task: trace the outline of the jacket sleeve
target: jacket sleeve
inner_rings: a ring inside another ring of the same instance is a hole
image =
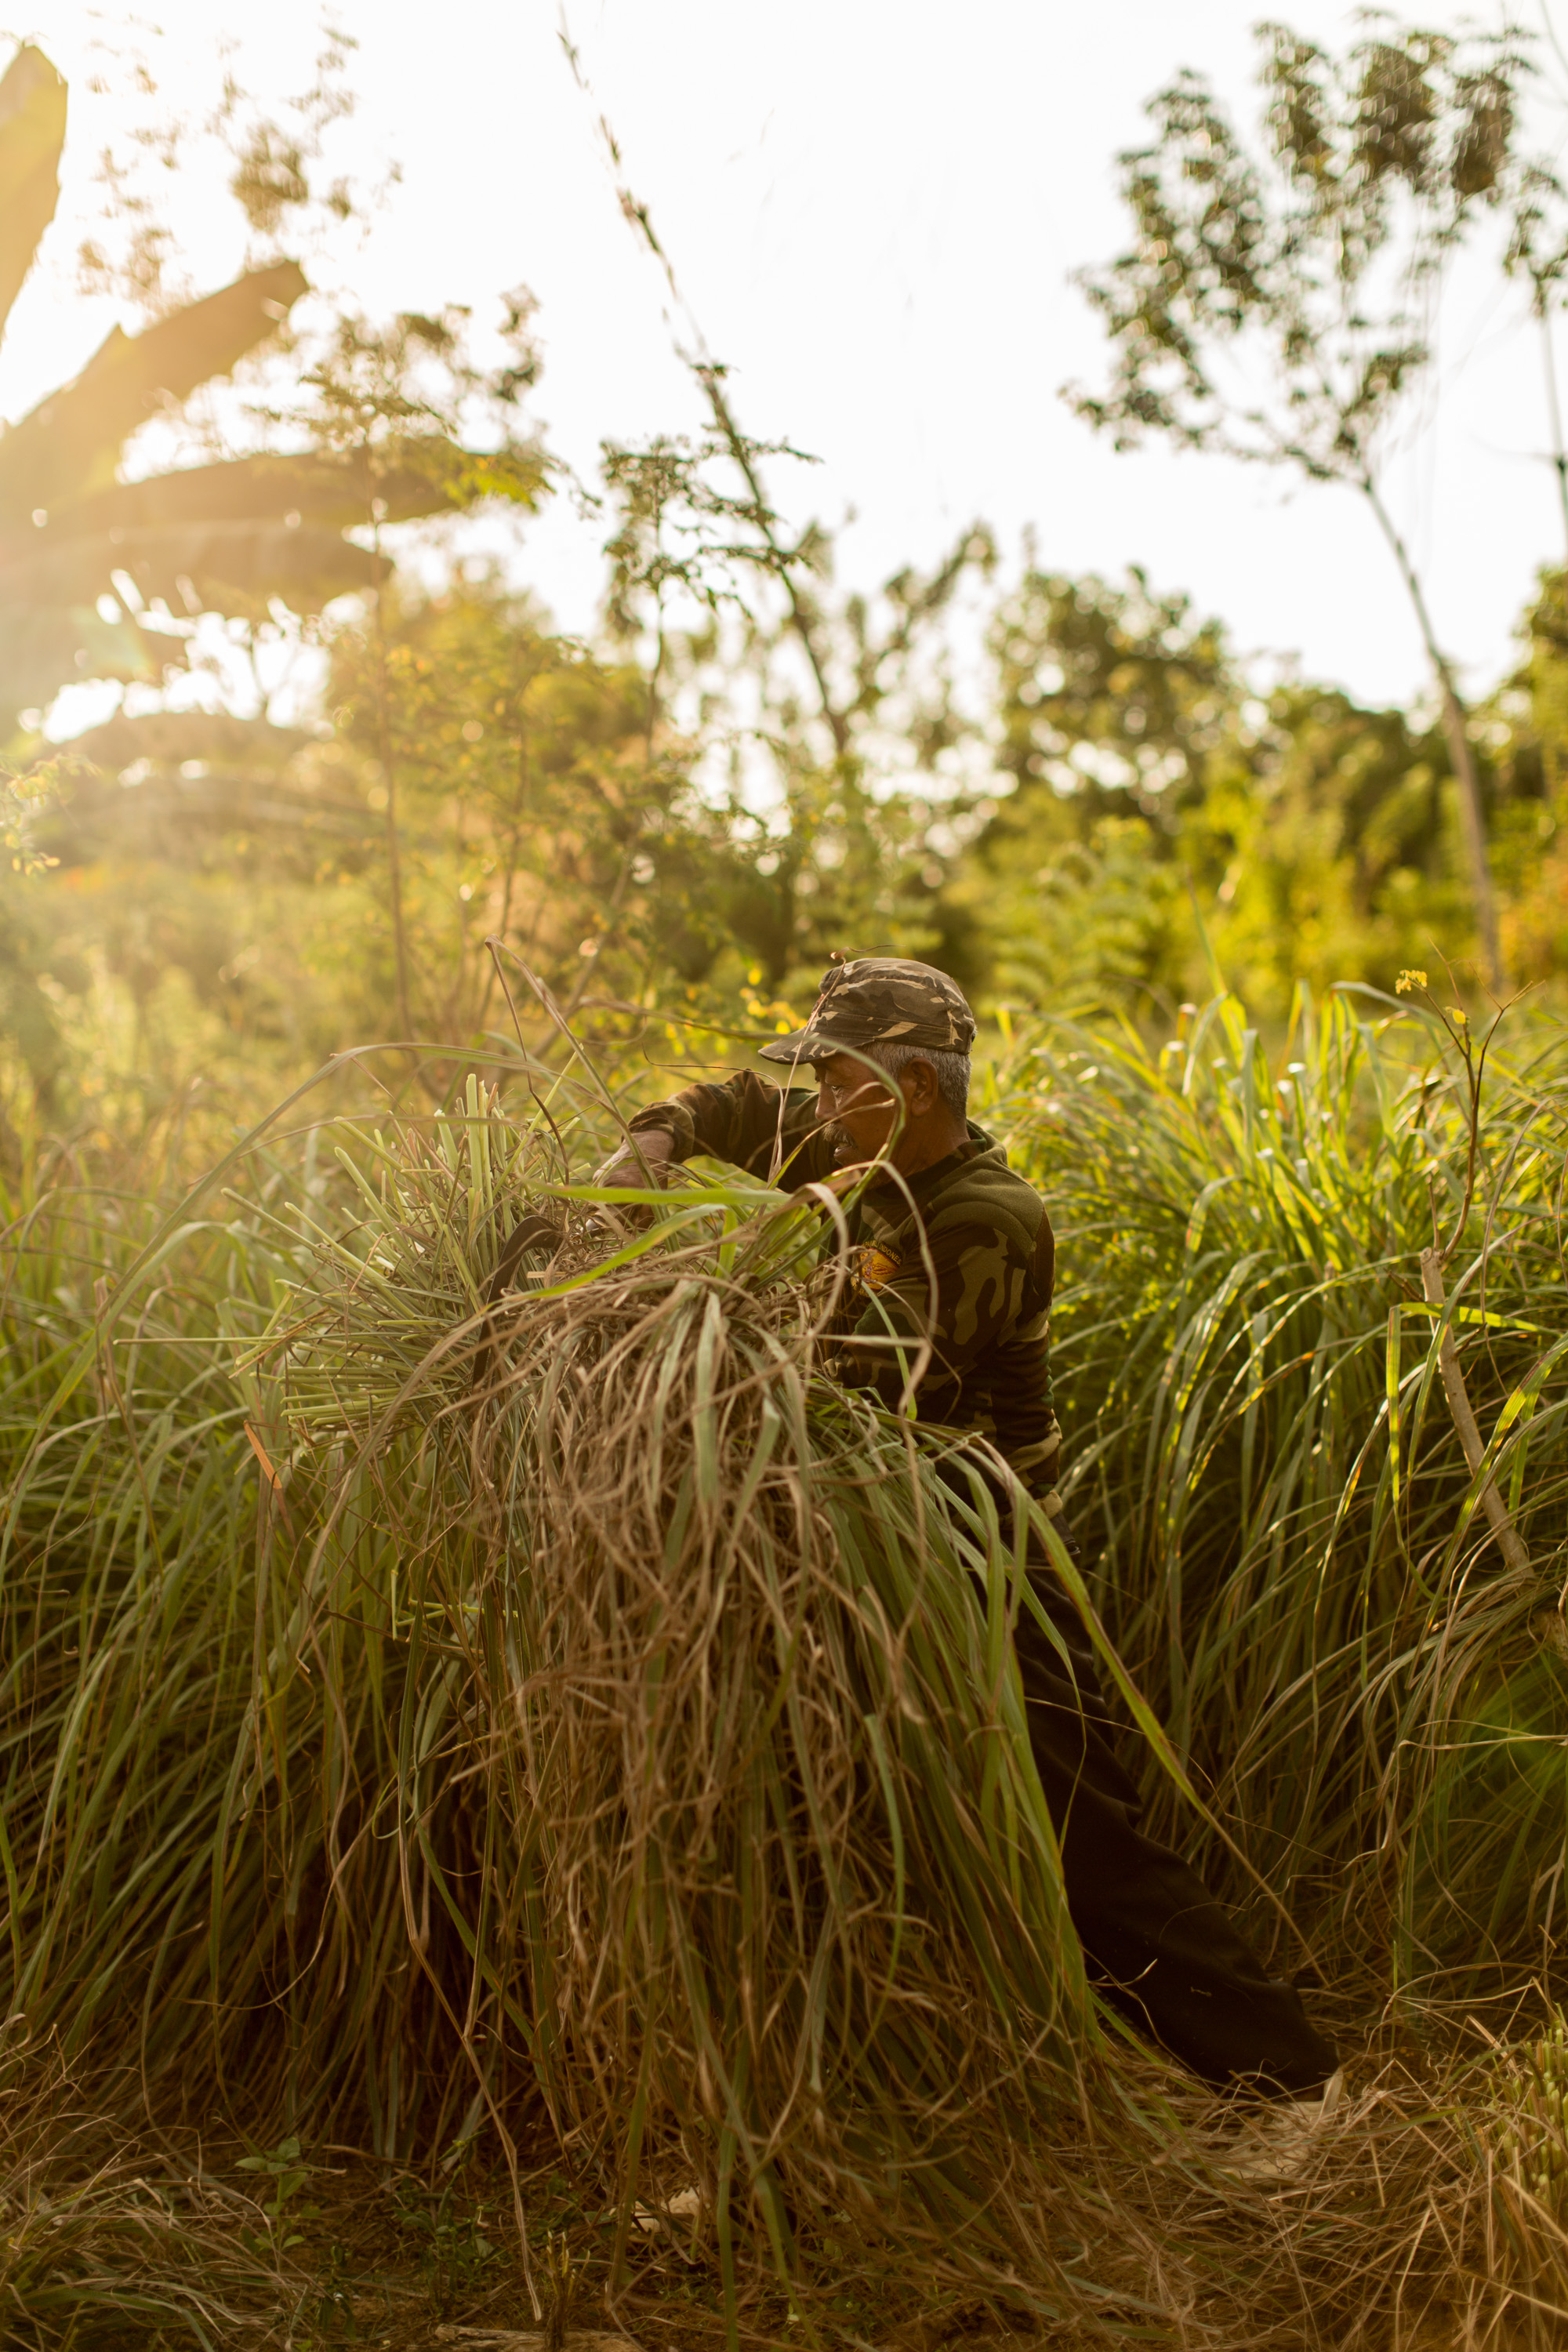
[[[633,1134],[659,1129],[673,1137],[676,1159],[682,1161],[701,1153],[788,1188],[825,1180],[833,1171],[833,1151],[817,1120],[816,1093],[809,1088],[779,1089],[747,1069],[723,1084],[699,1083],[667,1101],[640,1108],[628,1122]]]

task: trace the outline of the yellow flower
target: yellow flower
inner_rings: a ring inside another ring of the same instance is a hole
[[[1413,969],[1401,970],[1396,981],[1396,993],[1404,993],[1415,989],[1426,990],[1427,983],[1427,976],[1425,971]]]

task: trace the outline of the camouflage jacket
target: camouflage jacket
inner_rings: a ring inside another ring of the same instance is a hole
[[[1052,1507],[1059,1444],[1048,1366],[1048,1315],[1054,1278],[1054,1238],[1043,1202],[1033,1187],[1008,1168],[1004,1149],[972,1123],[965,1145],[910,1179],[881,1178],[863,1187],[848,1207],[852,1275],[838,1326],[843,1346],[833,1371],[849,1384],[874,1388],[887,1405],[897,1408],[921,1341],[932,1351],[914,1393],[918,1419],[987,1435],[1025,1483]],[[661,1129],[672,1136],[678,1160],[702,1153],[787,1186],[826,1181],[834,1172],[833,1150],[817,1124],[815,1089],[777,1089],[746,1070],[725,1084],[700,1084],[635,1115],[632,1130]]]

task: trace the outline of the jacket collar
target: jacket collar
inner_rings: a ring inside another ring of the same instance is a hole
[[[969,1122],[967,1140],[942,1160],[905,1179],[890,1173],[879,1174],[867,1188],[868,1197],[877,1196],[879,1209],[890,1213],[894,1202],[905,1207],[911,1199],[916,1207],[922,1207],[958,1171],[983,1159],[992,1159],[1005,1167],[1006,1163],[1005,1149],[973,1122]]]

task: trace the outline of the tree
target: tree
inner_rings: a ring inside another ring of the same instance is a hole
[[[494,970],[483,942],[492,933],[513,944],[568,1002],[607,945],[600,983],[636,996],[665,964],[650,928],[658,913],[659,869],[686,773],[677,758],[646,759],[647,675],[630,664],[611,666],[543,628],[528,602],[496,578],[468,576],[427,597],[390,583],[370,616],[347,620],[331,633],[330,688],[339,742],[369,762],[373,801],[385,809],[389,773],[402,788],[398,894],[382,934],[392,987],[411,1024],[401,1032],[465,1045],[488,1024],[496,1000]]]
[[[1173,838],[1178,813],[1204,792],[1205,755],[1226,726],[1242,692],[1219,622],[1194,619],[1185,595],[1156,595],[1135,569],[1129,588],[1043,572],[1031,563],[994,615],[988,646],[995,667],[997,764],[1018,787],[993,821],[992,836],[1004,837],[1047,791],[1065,827],[1085,833],[1102,816],[1135,811]]]
[[[969,848],[956,896],[974,910],[992,983],[1014,1003],[1125,1002],[1130,991],[1183,991],[1182,967],[1195,940],[1186,897],[1205,874],[1183,870],[1193,845],[1182,824],[1215,784],[1216,753],[1233,741],[1245,690],[1218,622],[1194,617],[1184,595],[1157,595],[1136,570],[1126,587],[1047,572],[1032,562],[998,602],[986,634],[994,685],[990,730],[996,770],[1013,782]]]
[[[1497,769],[1508,790],[1504,807],[1512,820],[1500,847],[1510,882],[1507,913],[1514,956],[1521,976],[1534,982],[1568,974],[1568,572],[1551,568],[1542,572],[1536,594],[1521,620],[1521,662],[1495,697],[1489,715]]]
[[[891,951],[936,955],[962,976],[978,974],[970,910],[943,893],[949,862],[973,825],[965,793],[940,772],[942,757],[976,733],[976,719],[959,714],[941,632],[963,583],[990,573],[996,554],[989,531],[973,525],[930,572],[905,566],[872,598],[831,593],[832,540],[816,524],[791,533],[765,497],[762,461],[803,454],[787,444],[754,443],[740,430],[724,391],[722,369],[704,362],[694,371],[714,414],[714,429],[695,438],[662,436],[641,448],[606,445],[604,478],[618,520],[605,548],[612,567],[606,616],[615,639],[643,650],[649,671],[649,761],[656,758],[656,721],[679,702],[707,755],[706,797],[687,803],[680,856],[699,861],[683,889],[693,961],[705,939],[710,961],[727,938],[754,959],[757,983],[773,991],[814,982],[830,949],[868,940]],[[679,755],[689,772],[693,745],[684,741]]]
[[[956,893],[974,909],[993,984],[1016,1002],[1167,1005],[1212,986],[1212,960],[1258,1011],[1286,1016],[1298,976],[1320,985],[1354,975],[1387,984],[1464,917],[1446,738],[1440,724],[1415,726],[1403,711],[1361,709],[1341,691],[1294,680],[1263,693],[1236,663],[1221,626],[1134,572],[1125,586],[1029,569],[1000,599],[987,640],[994,665],[994,751],[999,770],[1016,781],[970,848]],[[1492,759],[1499,859],[1509,861],[1540,806],[1528,780]],[[1497,727],[1489,712],[1482,740],[1492,751]]]
[[[1480,780],[1452,663],[1437,639],[1419,574],[1382,495],[1381,463],[1391,423],[1431,355],[1426,322],[1447,266],[1478,212],[1508,196],[1523,58],[1511,35],[1453,38],[1427,30],[1363,37],[1339,59],[1279,24],[1262,26],[1265,153],[1246,149],[1201,77],[1186,70],[1149,102],[1155,142],[1121,158],[1122,192],[1134,225],[1131,249],[1083,282],[1116,347],[1115,376],[1104,396],[1070,394],[1079,413],[1125,448],[1149,435],[1351,487],[1368,502],[1412,602],[1437,688],[1456,778],[1477,924],[1489,984],[1502,986],[1503,971]]]
[[[405,1039],[413,1035],[409,948],[404,913],[396,747],[391,723],[384,605],[392,566],[382,539],[385,524],[415,515],[458,511],[488,498],[531,508],[546,478],[546,461],[534,440],[513,430],[515,406],[538,373],[531,334],[531,298],[521,291],[507,299],[503,362],[488,373],[475,365],[467,352],[467,312],[401,313],[384,329],[359,318],[342,316],[294,394],[267,421],[308,444],[307,464],[326,469],[356,503],[355,520],[371,538],[364,557],[373,625],[374,666],[399,1026]],[[479,409],[493,428],[494,446],[479,449],[458,436]]]
[[[1568,197],[1557,174],[1542,162],[1529,163],[1521,173],[1512,208],[1511,228],[1504,268],[1529,280],[1531,313],[1540,336],[1552,447],[1551,458],[1556,477],[1566,551],[1568,547],[1568,447],[1565,444],[1552,330],[1552,313],[1568,277]]]
[[[374,590],[384,568],[377,548],[358,545],[349,531],[458,509],[500,487],[501,461],[447,442],[438,448],[424,417],[405,456],[394,433],[373,438],[348,431],[293,436],[296,445],[121,481],[117,475],[127,443],[154,416],[166,414],[274,338],[308,286],[297,261],[278,257],[247,270],[221,291],[174,309],[135,336],[116,327],[79,374],[0,436],[0,734],[8,733],[20,709],[46,703],[64,682],[85,676],[154,677],[171,646],[130,615],[161,602],[169,611],[263,611],[273,596],[307,614],[348,590]],[[39,49],[23,43],[0,81],[0,331],[55,215],[67,115],[67,86]],[[236,172],[236,192],[253,225],[278,227],[289,203],[309,197],[298,154],[279,157],[252,140]]]
[[[832,542],[815,521],[793,532],[770,502],[761,461],[796,449],[752,440],[736,417],[725,365],[714,357],[688,305],[647,205],[628,184],[617,140],[593,96],[580,55],[563,29],[561,39],[572,72],[593,108],[623,217],[659,269],[689,335],[676,349],[704,398],[711,426],[699,445],[654,445],[691,462],[685,478],[661,487],[685,512],[680,561],[701,572],[705,539],[731,586],[747,572],[761,594],[734,597],[743,614],[744,715],[731,719],[731,746],[743,733],[770,751],[788,824],[757,848],[742,896],[765,975],[773,985],[844,941],[875,940],[898,952],[938,954],[958,977],[974,969],[973,917],[958,900],[942,895],[946,868],[967,830],[959,794],[935,782],[939,758],[973,730],[956,719],[951,676],[939,659],[919,677],[931,633],[970,572],[991,571],[995,546],[982,524],[963,531],[949,558],[925,576],[910,567],[885,583],[878,609],[857,596],[832,605],[824,594]],[[930,778],[937,805],[869,788],[879,721],[901,703],[905,740]],[[704,469],[727,458],[736,483],[716,492]],[[755,816],[732,794],[728,817],[742,829]],[[805,682],[789,675],[785,648],[804,659]],[[620,486],[624,502],[637,478],[628,468]],[[720,692],[734,698],[735,664]],[[724,651],[715,631],[709,650]]]
[[[1215,877],[1209,936],[1226,976],[1250,1003],[1285,1013],[1299,978],[1319,989],[1352,976],[1391,989],[1398,974],[1463,919],[1462,862],[1442,804],[1450,769],[1441,726],[1417,727],[1402,710],[1363,708],[1342,691],[1312,683],[1289,683],[1274,690],[1259,720],[1213,761],[1208,791],[1184,822],[1186,860]]]

